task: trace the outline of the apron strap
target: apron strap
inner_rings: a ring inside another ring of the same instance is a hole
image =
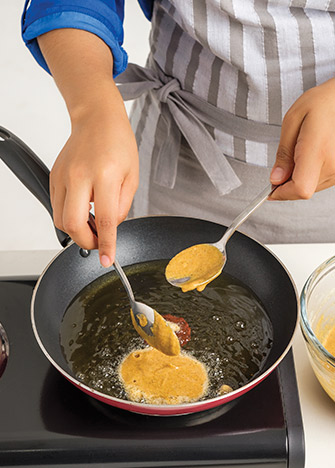
[[[156,134],[160,137],[161,145],[155,145],[156,154],[152,155],[154,163],[153,172],[154,180],[157,184],[173,188],[176,180],[181,134],[183,135],[206,173],[220,194],[225,195],[242,184],[226,158],[205,126],[209,125],[231,135],[249,140],[266,143],[279,141],[281,126],[267,124],[242,118],[224,110],[220,109],[190,92],[181,89],[179,81],[164,74],[164,73],[155,61],[152,68],[146,68],[133,64],[129,64],[126,70],[116,78],[122,97],[126,100],[131,100],[137,98],[144,92],[153,91],[161,104],[161,114],[158,120]]]

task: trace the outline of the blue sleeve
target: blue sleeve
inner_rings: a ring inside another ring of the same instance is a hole
[[[38,45],[37,37],[51,30],[65,28],[75,28],[88,31],[100,37],[110,48],[113,55],[114,63],[113,75],[116,76],[124,71],[127,65],[128,56],[122,46],[123,38],[124,0],[26,0],[24,10],[22,17],[22,37],[28,48],[38,63],[50,74],[50,71]],[[142,10],[148,19],[150,18],[153,0],[139,0]]]

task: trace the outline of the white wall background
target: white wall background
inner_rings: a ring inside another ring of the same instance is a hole
[[[70,125],[64,102],[51,77],[38,66],[21,40],[20,21],[24,0],[0,0],[0,125],[10,130],[30,146],[45,163],[50,168],[69,135]],[[46,211],[42,206],[15,177],[0,160],[0,205],[1,209],[0,228],[0,251],[14,250],[59,249],[59,244],[55,235],[51,219]],[[125,31],[125,39],[124,46],[129,55],[129,60],[144,65],[148,50],[148,39],[150,24],[143,15],[136,0],[126,0]]]

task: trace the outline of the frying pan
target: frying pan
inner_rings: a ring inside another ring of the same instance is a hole
[[[216,407],[234,400],[252,389],[268,376],[284,358],[290,347],[298,319],[298,298],[295,286],[285,268],[275,256],[262,244],[239,232],[235,232],[228,244],[229,253],[225,271],[245,284],[256,294],[263,304],[271,321],[273,329],[273,344],[267,360],[257,377],[245,385],[230,393],[206,400],[180,405],[153,405],[122,400],[99,392],[80,382],[71,371],[62,353],[59,341],[59,334],[62,318],[69,304],[84,287],[113,268],[105,269],[100,265],[97,251],[86,252],[81,249],[64,233],[56,229],[57,236],[63,248],[45,269],[38,280],[32,296],[31,309],[32,327],[39,346],[52,365],[77,387],[91,396],[107,404],[138,413],[156,415],[177,415],[193,413]],[[163,216],[128,219],[118,226],[117,253],[119,262],[123,266],[154,260],[168,260],[181,250],[194,244],[218,241],[227,227],[215,223],[195,218]],[[0,157],[11,170],[40,201],[52,216],[52,211],[49,195],[49,170],[43,163],[22,141],[9,131],[0,126]]]

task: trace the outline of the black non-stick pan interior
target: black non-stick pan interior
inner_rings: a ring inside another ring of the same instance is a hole
[[[229,241],[227,248],[228,260],[224,270],[251,288],[263,304],[273,325],[273,346],[263,371],[274,365],[282,355],[290,342],[296,326],[297,318],[297,298],[294,286],[286,270],[270,251],[254,240],[240,233],[236,232]],[[72,244],[58,255],[43,274],[37,287],[33,305],[33,320],[39,337],[44,348],[54,361],[71,375],[60,348],[59,339],[60,324],[67,307],[76,295],[87,285],[108,271],[100,266],[97,251],[92,251],[88,257],[82,257],[78,245]],[[161,216],[132,219],[121,224],[118,229],[117,256],[122,266],[155,260],[172,258],[177,252],[191,245],[204,242],[215,242],[221,237],[226,228],[215,223],[193,218]]]

